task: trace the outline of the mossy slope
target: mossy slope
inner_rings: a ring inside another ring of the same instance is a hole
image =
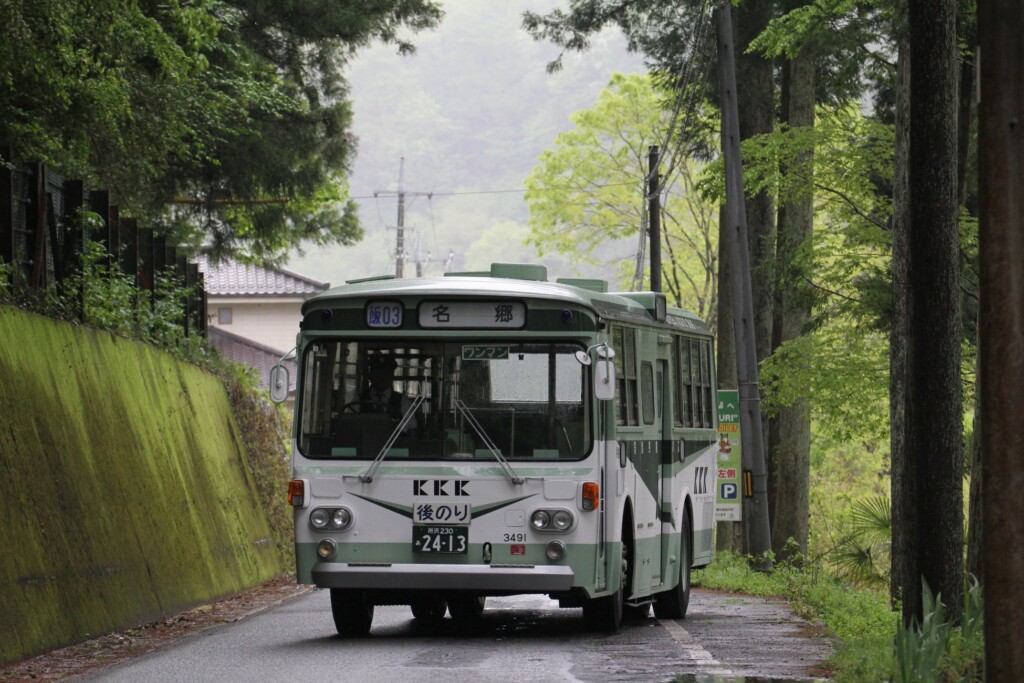
[[[224,387],[218,378],[146,345],[0,306],[0,663],[14,661],[37,652],[111,630],[145,622],[208,599],[242,590],[275,575],[280,569],[246,461],[246,456]]]

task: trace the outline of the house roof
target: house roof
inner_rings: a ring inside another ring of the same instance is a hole
[[[251,366],[255,368],[264,386],[269,386],[270,371],[279,361],[285,352],[271,348],[235,334],[226,331],[219,327],[211,326],[207,330],[207,337],[210,344],[216,349],[223,359],[227,361]],[[296,383],[296,366],[294,357],[282,363],[289,369],[289,393],[294,394]]]
[[[215,296],[266,296],[271,297],[284,296],[305,298],[328,289],[330,284],[281,268],[265,267],[228,260],[213,263],[206,254],[200,254],[197,259],[200,271],[204,274],[205,288],[208,294]]]

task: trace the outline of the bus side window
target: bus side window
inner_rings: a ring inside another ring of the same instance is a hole
[[[701,367],[701,388],[698,390],[702,392],[703,418],[703,426],[709,428],[713,426],[713,420],[711,414],[711,383],[710,360],[710,344],[706,341],[701,341],[700,345]]]
[[[676,365],[678,376],[677,386],[678,398],[676,402],[676,424],[685,427],[693,427],[692,414],[691,385],[691,373],[689,351],[689,341],[685,338],[679,338],[675,347]]]
[[[651,425],[655,423],[653,367],[652,363],[648,361],[643,361],[641,365],[641,391],[642,413],[644,424]]]
[[[638,413],[637,376],[635,349],[635,329],[616,326],[612,330],[613,346],[616,351],[614,361],[616,368],[618,399],[617,424],[627,426],[639,425]]]

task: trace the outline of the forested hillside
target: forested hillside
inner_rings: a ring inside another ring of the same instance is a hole
[[[560,132],[571,129],[570,114],[592,106],[615,72],[643,72],[642,58],[627,52],[624,38],[612,29],[595,38],[589,53],[567,55],[562,70],[549,75],[546,67],[561,51],[550,43],[535,41],[521,28],[523,11],[556,7],[553,1],[521,0],[499,3],[453,0],[444,3],[445,18],[437,29],[416,35],[416,54],[401,56],[393,46],[375,46],[360,53],[349,68],[357,150],[349,187],[358,204],[365,239],[353,247],[315,249],[289,259],[292,268],[335,284],[351,278],[394,272],[395,231],[400,158],[405,157],[406,225],[416,229],[406,233],[407,273],[415,273],[417,233],[424,273],[440,274],[450,251],[454,252],[453,269],[474,269],[496,261],[537,261],[536,250],[526,245],[528,213],[522,192],[527,175]],[[573,266],[557,256],[545,260],[553,274],[571,275]]]

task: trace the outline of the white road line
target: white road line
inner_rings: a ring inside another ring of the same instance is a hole
[[[714,667],[716,673],[730,675],[734,672],[721,666],[723,665],[718,661],[706,650],[675,620],[667,619],[659,619],[659,623],[665,628],[682,649],[685,655],[698,664],[703,666]]]

